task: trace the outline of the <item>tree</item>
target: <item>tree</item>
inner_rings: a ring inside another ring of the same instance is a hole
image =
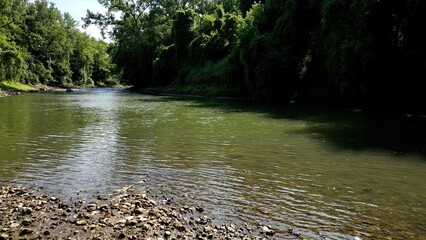
[[[22,17],[25,10],[25,1],[23,0],[16,1],[10,0],[0,0],[0,81],[4,80],[17,81],[22,78],[27,74],[26,69],[27,68],[26,61],[28,54],[25,48],[24,48],[18,44],[22,35],[22,25],[23,19]]]

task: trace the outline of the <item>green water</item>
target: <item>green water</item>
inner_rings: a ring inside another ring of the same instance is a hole
[[[423,116],[406,117],[372,114],[347,110],[293,107],[282,108],[258,106],[242,102],[139,95],[112,89],[91,89],[71,93],[31,94],[0,99],[0,185],[19,184],[40,187],[45,191],[68,198],[95,196],[146,179],[144,188],[148,188],[160,198],[164,195],[179,201],[201,205],[218,220],[244,222],[254,225],[267,224],[278,230],[277,238],[288,238],[281,233],[293,228],[309,239],[426,239],[426,122]]]

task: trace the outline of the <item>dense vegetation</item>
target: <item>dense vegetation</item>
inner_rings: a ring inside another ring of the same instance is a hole
[[[348,105],[408,110],[425,108],[421,85],[426,67],[425,54],[426,30],[421,24],[425,22],[426,2],[419,0],[374,1],[366,0],[267,0],[256,3],[251,0],[162,0],[98,0],[109,10],[105,15],[88,12],[86,24],[96,23],[102,27],[112,26],[111,36],[115,42],[112,59],[122,70],[125,81],[138,87],[159,86],[170,86],[174,88],[195,93],[241,96],[259,100],[281,102],[298,101],[316,103],[338,103]]]
[[[319,103],[337,103],[356,106],[405,109],[425,107],[421,84],[426,67],[425,56],[425,28],[421,25],[426,19],[426,2],[419,0],[374,1],[368,0],[267,0],[256,3],[252,0],[99,0],[109,11],[104,14],[88,12],[86,24],[97,24],[107,30],[106,26],[112,26],[110,33],[115,43],[112,55],[113,61],[122,71],[124,80],[137,87],[160,86],[171,86],[176,89],[197,93],[242,96],[260,100],[279,102],[297,101]]]
[[[25,0],[0,0],[0,82],[17,82],[29,84],[42,84],[54,86],[65,86],[82,85],[86,86],[95,84],[102,85],[114,83],[111,72],[113,66],[107,53],[107,44],[90,37],[77,29],[76,22],[68,13],[62,14],[56,7],[45,0],[36,0],[33,4]]]
[[[44,0],[29,3],[25,0],[0,0],[0,79],[33,83],[39,82],[56,85],[107,83],[111,80],[112,63],[116,66],[115,73],[119,74],[124,83],[140,88],[153,87],[163,87],[186,92],[213,95],[239,96],[257,100],[282,103],[293,101],[299,102],[340,104],[376,108],[425,111],[426,101],[422,94],[422,81],[426,67],[426,31],[422,24],[426,19],[426,2],[419,0],[372,1],[368,0],[265,0],[257,2],[253,0],[98,0],[107,10],[106,14],[88,11],[85,24],[97,24],[114,42],[109,46],[76,30],[75,21],[67,14],[61,14],[55,7]]]

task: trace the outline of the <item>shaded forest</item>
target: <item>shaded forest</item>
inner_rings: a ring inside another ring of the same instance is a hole
[[[426,105],[422,85],[426,64],[425,55],[426,30],[422,25],[425,20],[426,2],[418,0],[373,1],[369,0],[265,0],[256,2],[248,0],[98,0],[108,11],[104,13],[86,12],[85,25],[96,24],[113,40],[110,45],[92,39],[76,30],[74,21],[66,14],[62,15],[44,0],[37,0],[33,5],[23,0],[0,0],[2,5],[0,16],[0,78],[13,79],[25,82],[43,82],[56,84],[83,83],[94,81],[104,82],[116,75],[126,84],[140,89],[154,87],[192,94],[241,97],[259,101],[281,103],[295,102],[317,104],[330,104],[395,111],[425,111]]]
[[[140,88],[160,86],[167,86],[185,92],[212,95],[238,96],[263,101],[285,103],[290,101],[327,104],[338,104],[362,107],[410,111],[417,110],[424,111],[426,106],[421,85],[424,78],[426,32],[422,24],[426,19],[426,1],[414,0],[380,1],[360,0],[345,1],[339,0],[268,0],[257,2],[249,0],[185,0],[142,0],[134,1],[112,0],[99,0],[109,11],[105,14],[88,12],[86,24],[97,24],[107,30],[106,26],[112,26],[111,36],[114,41],[112,60],[121,69],[123,79],[128,83]]]

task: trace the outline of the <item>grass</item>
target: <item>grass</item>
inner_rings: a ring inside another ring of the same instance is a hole
[[[34,87],[24,84],[18,82],[6,81],[2,81],[4,82],[0,82],[0,91],[3,90],[20,91],[26,92],[30,91],[34,91],[36,90]]]

